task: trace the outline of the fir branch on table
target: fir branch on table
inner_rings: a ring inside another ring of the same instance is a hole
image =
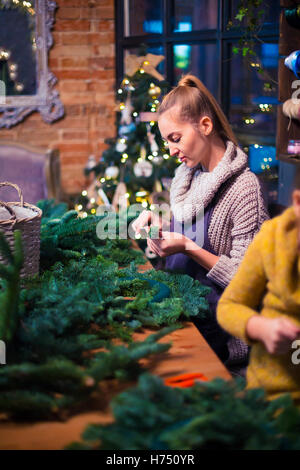
[[[101,397],[101,380],[115,378],[122,381],[135,379],[144,370],[139,363],[140,359],[169,350],[170,344],[156,343],[159,339],[175,330],[177,327],[168,327],[155,334],[151,335],[143,342],[133,342],[127,347],[123,345],[112,345],[109,341],[105,343],[104,351],[91,354],[87,359],[84,369],[69,360],[61,358],[53,358],[41,364],[24,363],[7,366],[0,370],[0,413],[5,414],[7,418],[32,420],[57,418],[64,419],[76,410],[83,406],[87,407],[92,395]]]
[[[263,389],[244,390],[244,380],[231,381],[227,382],[221,379],[200,383],[186,389],[172,388],[165,386],[160,378],[143,373],[140,377],[137,386],[117,396],[112,400],[111,405],[116,421],[108,425],[89,425],[82,435],[83,441],[69,445],[67,449],[136,450],[207,450],[212,449],[237,450],[283,450],[300,448],[300,410],[293,405],[291,398],[288,394],[271,402],[266,399]],[[95,442],[99,443],[96,447]]]
[[[63,207],[56,211],[54,207],[45,204],[46,208],[46,215],[42,217],[41,228],[41,270],[50,269],[57,261],[66,262],[70,259],[79,259],[82,257],[91,257],[100,254],[114,261],[118,262],[120,266],[125,266],[133,261],[137,264],[144,264],[145,260],[141,252],[131,249],[131,240],[115,239],[100,240],[97,235],[97,225],[105,216],[94,216],[90,215],[83,219],[78,217],[77,211],[73,210],[66,212],[62,214]],[[118,228],[120,223],[125,224],[120,220],[125,217],[123,213],[119,216],[115,214],[116,220],[116,233],[118,233]],[[133,219],[129,217],[126,222],[129,223]],[[43,207],[43,201],[41,201],[39,206]],[[54,211],[55,217],[51,217]]]
[[[14,418],[39,419],[61,417],[86,401],[97,387],[96,383],[107,378],[129,379],[137,376],[142,370],[138,362],[141,358],[166,350],[170,345],[155,343],[159,338],[172,330],[162,330],[141,343],[132,342],[131,335],[132,331],[143,326],[159,326],[177,323],[179,319],[194,314],[199,306],[205,311],[205,295],[207,291],[191,279],[187,281],[180,276],[174,277],[165,273],[137,274],[136,263],[145,261],[141,254],[130,249],[130,242],[126,240],[98,240],[96,232],[96,225],[99,218],[91,216],[83,220],[78,218],[76,211],[66,211],[65,205],[56,206],[50,201],[40,201],[44,211],[41,230],[41,258],[44,272],[39,276],[25,280],[19,297],[18,292],[21,255],[17,231],[15,255],[11,251],[2,237],[1,248],[9,265],[0,267],[2,276],[0,295],[11,314],[12,305],[10,293],[17,293],[14,298],[13,310],[18,313],[18,322],[12,314],[13,324],[6,338],[13,339],[9,365],[0,372],[0,410]],[[198,296],[198,300],[183,303],[180,296],[183,283],[186,295]],[[113,346],[110,341],[119,337],[130,345]],[[95,385],[86,387],[82,381],[83,377],[91,377]],[[132,302],[128,302],[123,298],[129,293],[136,296]],[[130,267],[120,270],[120,264],[126,265],[130,262]],[[100,348],[101,352],[94,354],[90,351]]]
[[[132,263],[129,267],[122,270],[118,275],[125,278],[128,277],[146,280],[154,280],[166,285],[170,290],[169,298],[165,299],[161,302],[148,305],[148,312],[152,315],[158,314],[162,318],[158,321],[160,325],[163,316],[163,312],[170,308],[168,318],[172,317],[172,310],[176,319],[188,319],[194,316],[199,316],[203,317],[209,315],[209,308],[208,303],[205,297],[210,292],[210,288],[201,284],[196,280],[187,275],[181,274],[174,274],[162,271],[150,270],[140,274]]]

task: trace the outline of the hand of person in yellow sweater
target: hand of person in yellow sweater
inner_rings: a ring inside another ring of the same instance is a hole
[[[248,321],[246,327],[246,333],[250,339],[261,341],[265,346],[269,354],[278,355],[284,354],[290,351],[292,342],[300,337],[300,328],[296,326],[293,322],[285,318],[272,319],[260,316],[261,315],[253,315]]]

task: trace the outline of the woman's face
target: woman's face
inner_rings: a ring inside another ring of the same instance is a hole
[[[191,123],[180,120],[179,115],[179,109],[175,106],[164,112],[159,118],[158,125],[162,138],[168,143],[169,151],[171,156],[175,156],[183,163],[190,168],[192,168],[199,164],[208,151],[206,134],[207,130],[201,128],[201,124],[199,124],[199,133]],[[207,135],[211,132],[210,130]]]

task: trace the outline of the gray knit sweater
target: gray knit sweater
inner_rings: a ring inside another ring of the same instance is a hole
[[[217,166],[210,172],[205,172],[199,167],[190,169],[184,163],[177,168],[171,187],[170,194],[171,209],[177,221],[189,221],[196,216],[201,205],[205,208],[216,195],[215,205],[208,231],[209,241],[216,254],[220,257],[218,261],[208,273],[207,277],[214,281],[223,288],[227,286],[237,270],[246,250],[263,223],[269,217],[259,180],[249,169],[247,155],[231,141],[227,141],[226,151]]]

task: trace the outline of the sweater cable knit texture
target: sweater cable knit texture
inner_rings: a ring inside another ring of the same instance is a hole
[[[218,165],[210,172],[205,172],[198,166],[191,169],[184,164],[180,165],[176,171],[172,184],[170,194],[171,209],[176,220],[180,222],[189,222],[216,197],[215,204],[208,233],[210,243],[216,254],[220,257],[218,261],[208,273],[207,276],[223,288],[227,286],[237,270],[247,248],[260,228],[263,222],[269,218],[265,202],[259,182],[255,174],[251,172],[248,166],[248,156],[231,141],[227,141],[225,153]]]

